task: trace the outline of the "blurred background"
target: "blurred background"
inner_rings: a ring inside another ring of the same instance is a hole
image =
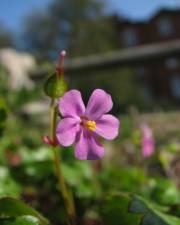
[[[8,195],[22,198],[46,215],[55,225],[64,224],[64,212],[59,199],[53,169],[51,151],[42,142],[43,135],[48,135],[48,115],[49,99],[45,97],[43,90],[44,81],[55,71],[55,64],[62,49],[68,51],[65,65],[66,79],[71,89],[80,89],[86,103],[94,88],[103,88],[112,95],[114,105],[112,113],[119,117],[121,122],[120,135],[115,141],[102,143],[106,149],[106,157],[100,162],[82,162],[74,159],[72,147],[61,151],[63,162],[63,169],[67,182],[73,191],[80,220],[89,225],[103,224],[103,209],[97,209],[100,200],[104,196],[117,191],[124,191],[138,194],[168,208],[168,213],[180,217],[180,118],[179,114],[180,104],[180,0],[154,0],[150,1],[142,0],[79,0],[40,0],[18,1],[1,0],[0,7],[0,127],[1,142],[0,149],[0,196]],[[117,224],[111,221],[106,224]]]

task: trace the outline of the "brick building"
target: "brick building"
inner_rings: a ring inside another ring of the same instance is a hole
[[[160,42],[166,42],[171,41],[176,39],[180,39],[180,9],[176,10],[163,9],[157,13],[153,16],[147,21],[143,22],[134,22],[120,18],[116,19],[117,43],[120,48],[126,48]],[[146,65],[143,65],[137,68],[138,75],[143,82],[144,80],[144,87],[147,95],[161,99],[170,100],[174,100],[180,102],[180,58],[170,58],[163,61]]]

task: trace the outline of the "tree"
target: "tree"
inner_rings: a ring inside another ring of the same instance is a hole
[[[9,47],[14,47],[14,42],[12,33],[3,26],[3,24],[0,24],[0,48]]]
[[[67,49],[70,56],[78,55],[85,55],[93,53],[102,52],[113,48],[112,39],[113,33],[109,21],[105,18],[104,11],[103,12],[104,7],[101,1],[95,0],[60,0],[54,0],[49,6],[49,8],[44,12],[35,12],[26,18],[25,35],[28,44],[27,48],[38,56],[42,56],[45,58],[52,58],[56,54],[57,56],[57,51],[64,48]]]

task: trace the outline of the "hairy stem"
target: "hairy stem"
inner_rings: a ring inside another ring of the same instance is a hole
[[[68,221],[68,225],[76,225],[76,217],[74,204],[73,199],[71,195],[66,186],[63,174],[62,175],[61,165],[60,154],[59,156],[57,147],[53,146],[54,157],[54,161],[58,183],[59,189],[61,193],[64,203],[67,215]],[[53,99],[51,100],[50,113],[50,130],[51,138],[55,144],[56,141],[56,128],[57,112],[56,108],[55,99]]]

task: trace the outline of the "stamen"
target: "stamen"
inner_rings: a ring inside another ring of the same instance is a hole
[[[89,129],[87,130],[94,131],[96,128],[96,123],[97,122],[93,121],[90,120],[86,122],[86,127]]]

